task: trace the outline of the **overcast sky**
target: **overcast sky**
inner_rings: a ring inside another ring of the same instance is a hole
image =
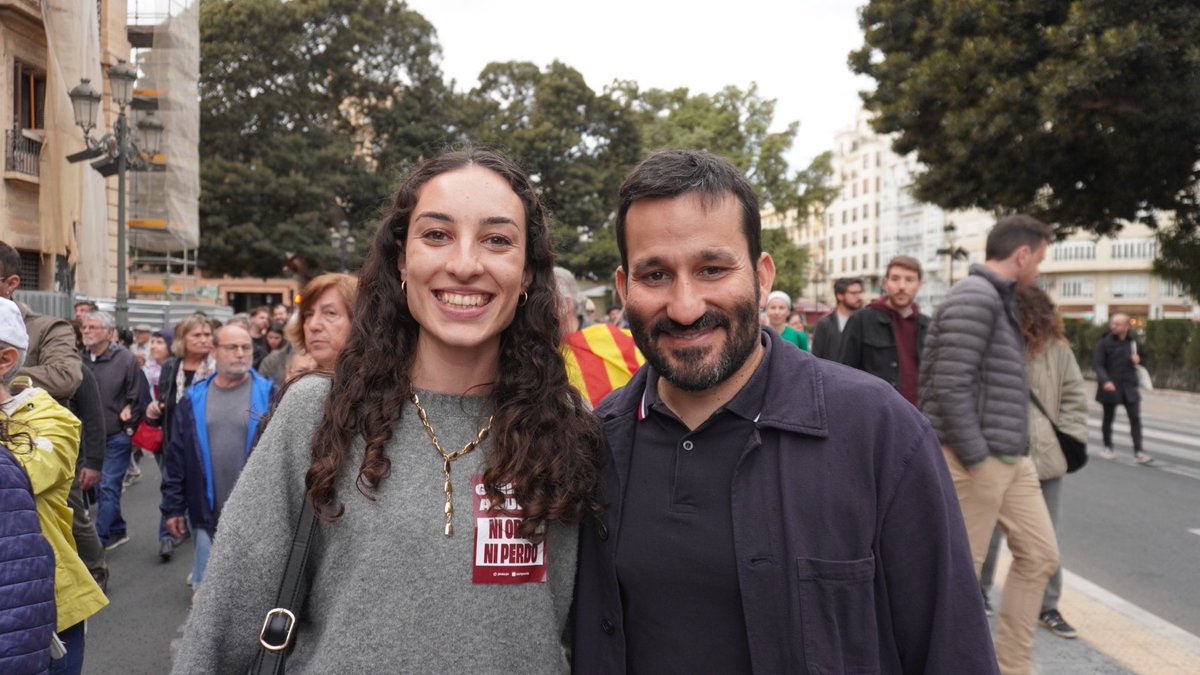
[[[436,27],[443,52],[443,71],[463,91],[476,85],[479,72],[490,61],[524,60],[545,66],[556,58],[578,70],[596,92],[615,79],[635,80],[642,88],[687,86],[692,92],[715,93],[730,83],[743,88],[756,81],[762,97],[777,100],[776,129],[793,120],[801,123],[790,160],[794,168],[801,168],[819,153],[832,148],[834,132],[852,126],[860,101],[857,91],[871,87],[870,79],[854,76],[846,65],[848,53],[863,43],[857,21],[858,0],[737,0],[725,3],[618,0],[585,3],[566,0],[409,0],[409,5],[422,14]]]

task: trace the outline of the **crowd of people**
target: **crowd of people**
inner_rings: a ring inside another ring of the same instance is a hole
[[[159,557],[166,564],[190,538],[192,607],[173,673],[240,673],[285,659],[294,672],[370,671],[531,672],[1032,672],[1032,634],[1039,621],[1062,638],[1076,635],[1057,609],[1061,578],[1056,532],[1067,465],[1056,433],[1086,438],[1084,382],[1049,297],[1033,285],[1052,230],[1029,216],[1004,217],[989,233],[986,256],[928,318],[915,303],[923,279],[919,261],[901,255],[887,263],[881,297],[864,306],[861,279],[836,281],[837,307],[809,332],[787,293],[774,289],[774,260],[762,248],[758,198],[731,162],[705,152],[659,151],[638,164],[619,189],[617,304],[602,317],[568,270],[554,265],[548,216],[527,173],[496,151],[466,148],[424,160],[404,178],[357,275],[322,274],[306,284],[297,307],[259,307],[221,323],[199,312],[170,327],[135,325],[127,335],[92,302],[76,304],[74,322],[40,316],[8,299],[19,284],[15,251],[0,242],[0,547],[0,672],[79,673],[85,653],[85,620],[105,607],[106,554],[133,536],[120,508],[123,488],[139,480],[138,456],[152,455],[160,468]],[[1123,316],[1095,350],[1107,452],[1116,405],[1136,418],[1138,348]],[[991,571],[1002,532],[1014,554],[993,639],[989,628]],[[1147,461],[1134,423],[1134,450],[1140,464]]]

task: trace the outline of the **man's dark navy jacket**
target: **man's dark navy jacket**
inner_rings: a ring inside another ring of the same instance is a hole
[[[883,381],[847,367],[810,356],[765,330],[769,344],[761,367],[769,370],[761,416],[733,475],[732,498],[735,555],[754,673],[996,673],[995,657],[957,497],[935,437],[927,420]],[[651,366],[647,365],[622,389],[609,396],[598,409],[610,451],[600,492],[605,514],[582,525],[574,621],[574,667],[576,673],[623,673],[627,669],[622,608],[614,561],[635,428],[642,416],[643,394]],[[693,626],[701,640],[705,627]]]

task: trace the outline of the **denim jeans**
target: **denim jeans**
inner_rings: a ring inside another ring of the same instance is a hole
[[[84,661],[85,643],[85,621],[80,622],[58,633],[59,638],[63,643],[68,653],[61,659],[52,661],[49,670],[49,675],[80,675]]]
[[[124,477],[129,465],[132,448],[130,437],[122,432],[109,437],[106,442],[106,448],[99,486],[99,496],[96,522],[96,530],[103,544],[107,545],[113,540],[118,538],[126,532],[127,526],[122,517],[120,503]]]
[[[193,528],[192,532],[195,548],[194,566],[192,576],[192,589],[198,589],[203,580],[208,558],[211,550],[212,542],[212,533],[203,528]]]

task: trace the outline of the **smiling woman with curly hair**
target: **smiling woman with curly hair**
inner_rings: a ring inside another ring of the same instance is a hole
[[[206,580],[197,600],[175,672],[246,672],[263,616],[272,607],[303,500],[308,499],[321,524],[310,562],[311,585],[288,666],[290,672],[567,672],[562,642],[574,583],[578,521],[594,507],[600,430],[577,393],[568,384],[560,349],[548,219],[528,177],[512,162],[490,150],[453,151],[422,163],[405,180],[376,234],[359,280],[353,324],[332,376],[298,379],[287,391],[228,502]]]

